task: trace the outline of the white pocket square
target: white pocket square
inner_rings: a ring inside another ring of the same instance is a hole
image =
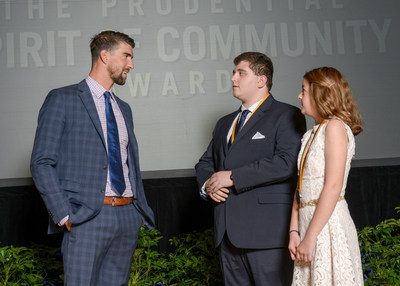
[[[265,136],[258,132],[252,137],[252,140],[260,139],[264,139],[265,137]]]

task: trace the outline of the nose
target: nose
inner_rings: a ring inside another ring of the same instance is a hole
[[[128,68],[130,69],[134,69],[134,64],[132,59],[131,58],[128,62]]]
[[[302,93],[299,93],[298,98],[298,100],[301,100],[302,98]]]
[[[234,82],[236,77],[235,78],[235,74],[233,74],[231,78],[231,81]]]

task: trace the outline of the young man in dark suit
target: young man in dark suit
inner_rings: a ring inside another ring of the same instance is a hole
[[[140,228],[144,223],[152,229],[154,225],[154,216],[146,201],[139,168],[138,147],[134,133],[132,115],[129,105],[114,95],[111,90],[115,83],[121,85],[125,83],[129,71],[134,68],[132,60],[135,43],[133,39],[123,33],[111,31],[104,31],[94,36],[90,43],[92,58],[92,67],[88,76],[77,84],[53,90],[48,94],[40,111],[31,161],[31,171],[36,186],[42,196],[51,218],[50,227],[58,226],[64,229],[62,248],[64,267],[64,284],[76,286],[123,285],[128,284],[133,254],[136,247]]]
[[[259,52],[246,52],[236,57],[234,61],[235,66],[232,77],[234,97],[240,100],[242,104],[239,110],[225,116],[218,121],[213,132],[213,137],[206,151],[200,159],[195,168],[202,197],[212,199],[214,203],[215,244],[220,250],[220,259],[225,285],[269,285],[274,286],[291,284],[293,265],[287,248],[288,242],[288,233],[292,201],[296,183],[296,164],[302,136],[306,129],[305,119],[298,108],[275,100],[270,91],[272,86],[273,66],[270,58]]]

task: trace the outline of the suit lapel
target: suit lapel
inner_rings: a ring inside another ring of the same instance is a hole
[[[274,99],[271,94],[255,112],[246,123],[236,137],[231,147],[248,133],[263,117],[265,113],[271,106],[274,100]]]
[[[227,154],[225,153],[229,150],[228,148],[228,144],[227,137],[230,129],[233,123],[233,121],[238,114],[241,110],[240,107],[238,110],[230,114],[226,119],[226,120],[222,126],[221,134],[223,135],[222,141],[223,139],[224,153]]]
[[[104,147],[106,146],[103,132],[101,124],[93,98],[90,90],[85,80],[84,80],[80,82],[78,87],[79,91],[79,95],[91,119],[103,143]]]

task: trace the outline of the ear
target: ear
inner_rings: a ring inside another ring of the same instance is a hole
[[[102,50],[100,53],[99,58],[101,61],[102,62],[105,64],[107,64],[108,61],[110,57],[109,52],[106,50]]]
[[[262,75],[258,77],[258,87],[261,88],[266,87],[266,86],[268,80],[266,76],[264,75]]]

